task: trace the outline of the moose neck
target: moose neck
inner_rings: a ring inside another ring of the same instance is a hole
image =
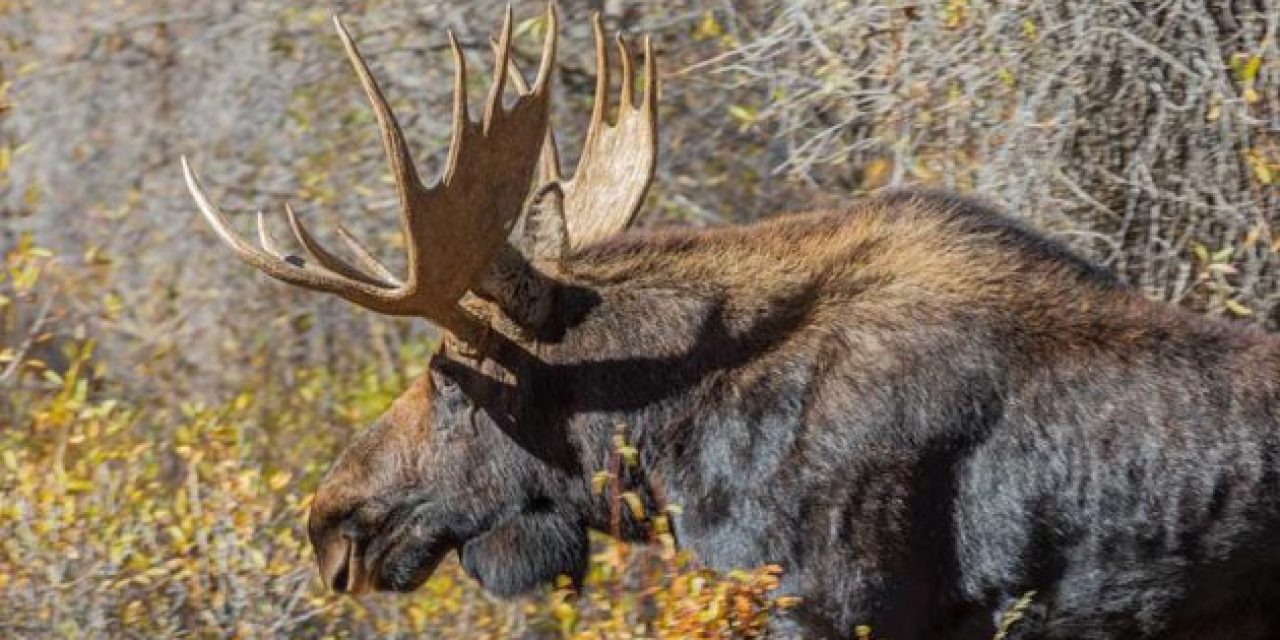
[[[490,353],[494,365],[515,375],[520,432],[529,431],[525,445],[545,460],[564,459],[556,454],[562,443],[577,452],[580,468],[565,470],[580,480],[588,506],[584,515],[592,527],[628,538],[646,538],[647,527],[634,520],[626,505],[619,510],[618,492],[629,491],[639,496],[649,514],[661,508],[669,487],[681,432],[699,419],[717,379],[747,365],[794,334],[803,325],[817,295],[810,286],[759,287],[754,290],[770,299],[745,299],[725,281],[660,276],[651,272],[634,277],[601,275],[598,271],[576,272],[571,268],[557,277],[555,312],[545,326],[532,331],[501,330],[501,346]],[[609,479],[602,492],[585,487],[603,471]],[[634,466],[618,448],[621,443],[638,450]],[[548,442],[548,434],[563,434],[563,443]]]

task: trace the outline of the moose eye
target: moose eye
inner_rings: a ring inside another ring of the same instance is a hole
[[[461,390],[460,385],[452,378],[438,373],[434,375],[435,390],[438,397],[445,399],[451,399],[461,394]]]
[[[467,402],[465,393],[456,378],[445,372],[442,367],[433,367],[431,374],[436,397],[440,407],[450,411],[455,411],[464,407]]]

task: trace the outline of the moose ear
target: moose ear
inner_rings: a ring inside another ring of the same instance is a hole
[[[555,285],[553,280],[533,266],[533,261],[550,261],[558,264],[567,253],[569,246],[564,210],[564,195],[558,183],[553,182],[543,186],[530,200],[523,215],[523,229],[519,233],[518,249],[508,244],[498,252],[476,290],[481,297],[497,302],[505,314],[526,329],[535,329],[541,326],[551,312]]]
[[[532,265],[529,259],[514,247],[507,243],[495,256],[483,278],[473,290],[480,297],[496,303],[505,315],[524,328],[532,330],[540,327],[550,314],[556,283]]]
[[[523,228],[519,233],[518,250],[509,244],[498,252],[476,291],[482,297],[497,302],[506,315],[527,329],[534,329],[542,325],[550,313],[554,295],[555,282],[532,265],[534,261],[559,263],[567,254],[569,246],[564,210],[564,196],[558,182],[552,182],[539,189],[527,204],[523,218]]]
[[[526,209],[523,232],[520,243],[526,255],[533,260],[550,260],[558,262],[563,258],[568,250],[569,244],[564,208],[564,195],[558,182],[551,182],[540,189],[530,201]]]

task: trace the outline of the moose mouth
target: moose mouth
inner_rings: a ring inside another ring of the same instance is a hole
[[[326,572],[322,562],[322,573],[331,573],[324,577],[334,592],[359,595],[372,591],[410,592],[415,590],[428,580],[447,554],[458,547],[457,541],[445,536],[426,536],[418,526],[410,526],[407,531],[399,531],[362,542],[343,535],[339,547],[332,550],[342,556],[330,572]]]

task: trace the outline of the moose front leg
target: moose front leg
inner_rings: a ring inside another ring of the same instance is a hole
[[[464,544],[460,551],[461,563],[465,571],[495,595],[506,597],[528,592],[561,576],[567,576],[576,585],[581,583],[587,567],[589,546],[586,527],[575,518],[553,511],[524,512],[501,521],[497,526]]]

